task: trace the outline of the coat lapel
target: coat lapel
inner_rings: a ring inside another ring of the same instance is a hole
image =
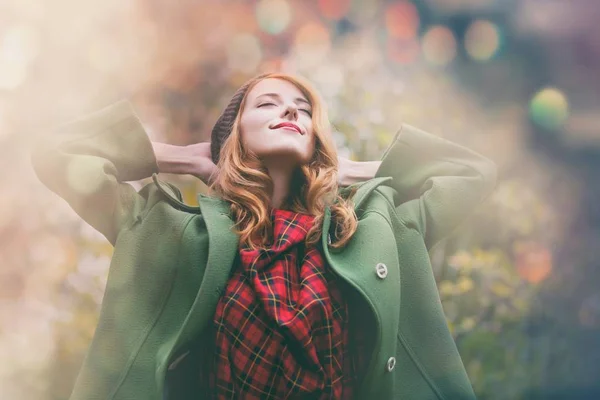
[[[201,307],[198,311],[206,314],[204,317],[207,321],[211,319],[219,299],[227,283],[239,246],[239,236],[232,231],[234,224],[230,217],[229,204],[221,199],[200,195],[198,199],[203,217],[208,231],[209,241],[208,259],[202,283],[198,295]]]
[[[361,183],[354,197],[354,207],[355,211],[358,211],[362,204],[367,199],[369,194],[375,189],[382,184],[388,181],[392,180],[392,177],[377,177],[379,178],[374,178],[364,183]]]
[[[218,302],[224,290],[234,264],[235,257],[237,253],[239,244],[239,238],[232,230],[233,222],[229,216],[229,205],[225,201],[199,194],[198,200],[202,216],[207,228],[209,239],[207,262],[202,281],[197,293],[196,297],[184,322],[175,348],[192,340],[200,334],[199,329],[204,329],[212,320]]]

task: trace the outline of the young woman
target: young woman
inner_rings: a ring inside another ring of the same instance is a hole
[[[401,128],[380,162],[357,163],[337,158],[324,106],[315,91],[302,78],[280,74],[266,74],[253,79],[239,89],[213,128],[211,143],[182,147],[151,143],[128,102],[121,102],[62,127],[35,150],[32,158],[38,177],[115,246],[97,330],[74,387],[71,399],[260,399],[299,398],[332,399],[459,399],[475,397],[443,315],[427,250],[452,230],[493,189],[496,167],[488,160],[464,148],[407,125]],[[183,203],[178,189],[157,179],[157,172],[191,173],[211,183],[212,196],[199,195],[199,208]],[[126,182],[153,176],[154,181],[137,192]]]

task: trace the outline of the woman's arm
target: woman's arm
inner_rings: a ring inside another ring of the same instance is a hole
[[[190,174],[194,165],[193,161],[194,161],[187,146],[180,146],[156,142],[152,142],[153,150],[156,158],[159,171],[163,173],[180,174]]]
[[[179,146],[162,143],[153,142],[152,144],[160,172],[178,174],[189,174],[195,176],[208,185],[212,183],[216,177],[218,170],[217,166],[212,161],[210,151],[210,142],[204,142],[183,146]]]
[[[132,186],[124,182],[142,179],[150,176],[159,170],[152,146],[142,125],[127,101],[121,101],[108,107],[79,119],[61,126],[54,132],[44,135],[34,149],[31,156],[34,169],[40,180],[50,189],[67,201],[74,210],[87,222],[103,234],[110,242],[114,244],[120,230],[131,223],[136,215],[145,207],[145,201]]]
[[[418,211],[420,215],[419,225],[428,249],[448,234],[471,213],[482,200],[489,195],[495,186],[497,170],[495,164],[488,159],[466,148],[408,125],[404,125],[384,155],[375,176],[389,176],[393,178],[391,185],[398,193],[396,204],[398,212],[410,202],[418,202]]]

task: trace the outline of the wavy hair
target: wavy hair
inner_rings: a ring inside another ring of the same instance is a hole
[[[273,183],[264,166],[256,155],[244,148],[241,138],[240,121],[246,102],[246,97],[253,87],[263,79],[274,78],[288,81],[298,87],[307,98],[312,106],[312,121],[315,138],[315,149],[312,159],[306,164],[299,167],[293,174],[290,193],[284,205],[289,210],[314,216],[314,223],[307,234],[306,244],[317,244],[322,233],[322,227],[326,206],[330,207],[335,232],[332,238],[332,247],[337,248],[343,247],[351,238],[357,228],[357,219],[351,198],[353,193],[344,198],[338,194],[337,175],[338,161],[336,148],[334,143],[326,110],[322,100],[311,84],[301,77],[278,73],[271,73],[258,76],[251,81],[242,101],[231,132],[222,145],[218,165],[220,172],[211,186],[212,191],[231,203],[231,212],[235,222],[234,230],[240,235],[240,242],[254,249],[263,248],[272,241],[272,224],[269,212],[270,195],[272,191]]]

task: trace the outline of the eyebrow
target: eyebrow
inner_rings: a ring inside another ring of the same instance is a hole
[[[273,97],[280,99],[281,99],[281,96],[279,94],[275,93],[267,93],[257,96],[257,99],[264,96]],[[301,102],[306,104],[309,106],[311,106],[310,102],[304,98],[300,97],[299,97],[295,99],[295,101],[296,103]]]

